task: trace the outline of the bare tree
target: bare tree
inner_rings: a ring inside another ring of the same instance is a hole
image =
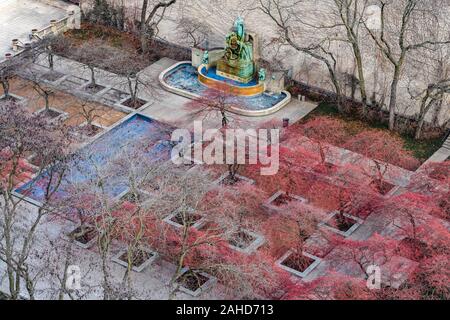
[[[105,62],[106,61],[111,58],[111,48],[98,41],[86,41],[78,47],[74,48],[70,52],[70,57],[82,63],[90,72],[90,82],[88,88],[95,90],[98,87],[95,76],[96,74],[96,68],[102,68]]]
[[[70,140],[65,128],[48,123],[38,116],[30,114],[20,106],[9,103],[5,104],[0,105],[0,151],[1,156],[0,169],[1,176],[0,185],[0,193],[2,198],[0,204],[1,213],[0,234],[0,261],[6,264],[6,274],[9,290],[9,294],[12,299],[19,299],[22,294],[21,290],[23,283],[30,299],[34,299],[36,284],[41,271],[35,269],[31,261],[31,256],[36,255],[35,236],[38,228],[43,222],[43,218],[54,211],[53,202],[57,195],[62,180],[66,171],[65,161]],[[17,182],[29,169],[24,160],[31,152],[40,160],[38,166],[37,173],[46,172],[46,178],[39,182],[42,193],[39,200],[41,204],[34,213],[26,210],[23,206],[25,196],[30,192],[35,185],[35,181],[30,182],[23,191],[22,196],[17,196],[14,192],[18,186]]]
[[[79,155],[83,163],[87,163],[93,168],[90,176],[84,180],[69,181],[70,189],[67,196],[62,202],[65,217],[76,220],[80,226],[93,226],[98,237],[97,245],[99,256],[96,263],[100,266],[102,277],[101,286],[104,299],[133,299],[139,294],[146,294],[137,288],[132,276],[133,267],[145,258],[145,252],[140,248],[152,245],[152,232],[153,224],[161,223],[160,218],[150,208],[155,205],[155,198],[149,195],[145,190],[147,184],[157,185],[158,177],[163,175],[162,171],[165,170],[158,158],[150,157],[148,152],[158,145],[158,140],[151,144],[146,141],[138,141],[121,149],[121,153],[115,154],[104,163],[98,163],[91,153]],[[126,252],[120,257],[128,264],[122,275],[113,272],[109,265],[114,241],[120,241]],[[117,184],[126,194],[118,194],[113,192],[112,184]],[[168,139],[163,132],[162,139]]]
[[[49,35],[41,39],[37,42],[33,42],[31,50],[32,50],[32,54],[34,59],[35,60],[44,56],[51,71],[55,70],[54,69],[54,60],[56,54],[61,54],[71,50],[71,46],[70,42],[67,38],[62,35]]]
[[[114,66],[114,70],[119,76],[110,80],[119,86],[123,86],[131,96],[130,102],[126,102],[128,106],[134,109],[139,109],[146,101],[138,97],[144,93],[149,96],[157,100],[158,96],[158,85],[150,78],[146,74],[141,72],[147,65],[145,58],[140,55],[134,55],[131,57],[122,55],[118,52],[117,54],[112,54],[110,60],[106,60],[104,64],[108,70],[110,66]]]
[[[177,28],[177,35],[179,42],[188,45],[186,46],[197,48],[206,42],[211,32],[211,30],[208,25],[194,18],[190,18],[184,17],[179,21]]]
[[[450,94],[450,78],[446,78],[434,83],[429,84],[427,88],[414,98],[420,98],[420,107],[419,111],[417,115],[417,127],[415,133],[415,138],[419,140],[422,136],[422,131],[425,119],[430,110],[437,107],[438,105],[443,103],[446,94]]]
[[[158,26],[164,18],[167,8],[175,4],[177,0],[158,1],[152,0],[143,0],[142,5],[140,9],[140,26],[139,31],[142,50],[146,54],[149,50],[149,42],[158,32]]]
[[[0,82],[2,85],[4,97],[3,99],[11,99],[10,92],[10,82],[12,78],[16,75],[18,70],[24,67],[27,63],[27,59],[21,56],[15,56],[0,63]]]
[[[334,39],[330,37],[319,39],[312,39],[305,45],[305,38],[301,37],[299,30],[303,27],[312,26],[301,18],[301,7],[302,0],[258,0],[256,9],[260,10],[274,22],[280,33],[280,40],[282,44],[287,44],[297,51],[301,52],[325,65],[327,69],[336,94],[336,103],[340,111],[343,111],[342,98],[342,90],[337,69],[337,60],[330,47]],[[315,33],[311,31],[310,35]]]
[[[363,105],[363,114],[367,114],[367,94],[365,77],[363,59],[361,44],[361,28],[365,10],[367,6],[367,0],[333,0],[336,10],[336,14],[338,18],[338,23],[330,27],[334,29],[337,27],[345,29],[343,40],[337,38],[338,41],[348,42],[351,46],[355,61],[357,72],[357,82],[360,92]],[[323,29],[323,26],[319,27]]]
[[[44,110],[45,108],[45,115],[50,115],[51,112],[50,107],[50,98],[55,92],[53,88],[43,83],[38,79],[34,78],[31,79],[33,89],[44,99],[45,103]]]
[[[95,120],[101,118],[99,113],[101,106],[88,98],[80,102],[80,109],[78,115],[85,121],[80,125],[83,132],[89,136],[95,135],[100,129],[94,123]]]
[[[86,103],[82,103],[80,113],[85,120],[87,125],[90,126],[92,126],[94,120],[99,117],[99,115],[95,113],[97,109],[95,107],[90,104],[89,105]]]
[[[389,113],[389,129],[394,131],[395,125],[395,119],[397,104],[397,96],[398,86],[404,65],[411,53],[423,48],[432,49],[439,45],[450,44],[450,40],[446,39],[437,39],[434,28],[425,28],[422,26],[433,25],[435,20],[439,20],[439,12],[436,12],[435,7],[426,1],[413,0],[391,1],[380,1],[381,13],[380,30],[378,33],[372,30],[366,24],[366,29],[378,47],[394,68],[390,90]]]
[[[228,87],[225,85],[221,85],[220,87],[207,89],[201,97],[193,100],[187,104],[187,108],[194,110],[191,115],[194,118],[201,115],[204,119],[216,117],[218,115],[220,116],[221,128],[223,129],[228,126],[233,118],[231,109],[239,103],[239,102],[233,93],[233,89]]]

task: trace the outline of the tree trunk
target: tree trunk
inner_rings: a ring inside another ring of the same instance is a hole
[[[354,44],[353,47],[357,66],[358,74],[358,80],[363,107],[363,115],[365,116],[367,113],[367,96],[365,80],[361,53],[358,46]]]
[[[141,34],[140,39],[142,53],[146,54],[147,53],[149,52],[149,41],[146,32],[141,30]]]
[[[130,76],[127,76],[129,92],[130,92],[132,104],[133,108],[137,109],[137,101],[138,83],[138,79],[137,77],[133,75],[128,75]],[[134,86],[133,84],[134,81]]]
[[[45,93],[44,95],[45,103],[45,110],[48,112],[50,108],[49,99],[49,95]]]
[[[53,72],[54,66],[54,57],[53,53],[49,53],[48,56],[48,61],[50,70],[52,70]]]
[[[148,4],[148,0],[143,0],[142,6],[141,8],[140,27],[140,37],[141,49],[143,53],[147,53],[148,51],[148,42],[146,36],[146,28],[147,28],[146,24],[147,12]]]
[[[91,67],[89,67],[90,72],[91,70],[91,82],[90,86],[93,87],[97,86],[96,85],[95,76],[95,69],[92,65]]]
[[[8,98],[9,96],[9,81],[7,80],[3,80],[2,83],[2,85],[4,93],[5,98]]]
[[[433,116],[432,123],[436,126],[440,125],[439,124],[439,116],[441,112],[443,105],[444,105],[443,100],[440,100],[437,105],[434,111]]]
[[[424,123],[425,115],[423,114],[420,118],[418,122],[418,123],[415,134],[415,139],[417,139],[417,140],[421,138],[423,125]]]
[[[393,80],[391,84],[390,98],[389,109],[389,130],[394,130],[395,128],[395,116],[397,100],[397,92],[400,74],[400,67],[396,66],[395,68]]]
[[[221,111],[222,121],[221,119],[222,128],[225,128],[226,127],[228,123],[228,118],[227,120],[226,113],[223,111]]]

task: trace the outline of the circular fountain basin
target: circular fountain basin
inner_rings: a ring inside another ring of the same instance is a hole
[[[196,99],[204,96],[209,88],[200,81],[198,75],[198,68],[192,66],[191,61],[183,61],[174,64],[159,74],[159,81],[163,88],[172,93],[192,99]],[[242,96],[236,95],[231,103],[235,106],[230,107],[228,111],[245,116],[263,116],[271,114],[279,110],[288,104],[291,99],[291,94],[285,90],[280,93],[276,93],[262,92],[261,94],[246,96]],[[249,85],[253,85],[250,81]]]
[[[243,96],[253,96],[261,94],[264,92],[264,83],[259,83],[254,79],[248,83],[244,83],[240,82],[221,76],[216,73],[216,67],[208,67],[203,64],[198,67],[198,78],[201,83],[208,87],[214,88],[220,90],[225,90],[230,93],[234,95]]]

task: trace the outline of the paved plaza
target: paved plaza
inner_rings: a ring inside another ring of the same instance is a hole
[[[177,127],[191,129],[194,120],[203,120],[203,128],[221,128],[221,115],[205,118],[188,105],[191,100],[164,90],[159,84],[158,78],[162,72],[178,61],[167,58],[163,58],[140,71],[138,77],[151,85],[151,89],[146,88],[139,91],[138,97],[146,102],[143,106],[135,110],[124,105],[124,101],[130,98],[127,78],[101,69],[95,69],[96,84],[102,87],[98,92],[90,93],[85,90],[90,78],[89,68],[79,62],[56,55],[54,70],[49,72],[46,58],[42,57],[29,67],[32,72],[55,91],[51,101],[51,106],[67,114],[66,124],[77,126],[83,123],[79,115],[81,105],[89,103],[96,108],[98,117],[95,121],[106,130],[112,127],[128,114],[141,114],[151,118]],[[137,284],[135,288],[137,298],[167,299],[169,295],[171,278],[175,271],[175,265],[163,259],[160,259],[142,273],[132,273],[132,280]],[[268,124],[280,128],[284,118],[288,118],[291,124],[295,123],[306,116],[317,107],[317,104],[293,98],[288,105],[274,113],[266,116],[253,117],[231,114],[231,121],[241,128],[258,128]],[[52,272],[61,272],[64,256],[58,254],[67,250],[68,243],[61,237],[75,227],[72,222],[46,221],[37,230],[38,246],[37,250],[41,255],[50,254],[54,261]],[[74,248],[72,264],[80,266],[85,282],[92,286],[80,293],[84,299],[97,299],[103,294],[100,286],[102,271],[98,262],[99,251]],[[306,245],[308,249],[323,245],[324,251],[322,259],[315,268],[303,281],[312,281],[333,271],[359,278],[365,277],[353,264],[342,264],[336,269],[328,263],[335,255],[339,255],[340,247],[332,248],[328,253],[327,240],[319,230],[310,237]],[[367,174],[374,174],[372,160],[360,154],[337,146],[327,145],[327,162],[339,168],[356,163]],[[387,236],[395,236],[387,218],[371,214],[348,239],[364,241],[376,233]],[[26,77],[24,72],[23,78],[16,77],[11,84],[11,93],[24,99],[30,110],[35,111],[43,108],[45,102],[33,90],[31,83]],[[387,168],[383,179],[395,187],[386,197],[409,191],[408,186],[416,173],[390,164]],[[49,280],[38,282],[39,298],[54,299],[58,292],[53,289],[58,287]],[[298,146],[313,152],[317,152],[317,143],[306,136],[294,140],[292,145],[285,141],[283,147],[294,148]],[[415,266],[415,262],[400,256],[394,256],[391,263],[403,266],[402,282]],[[213,289],[201,295],[201,299],[224,299],[224,294],[221,285],[216,285]],[[36,213],[37,208],[27,203],[23,203],[22,213],[25,225]],[[366,175],[345,175],[346,181],[361,186],[368,181]],[[119,265],[112,263],[108,266],[115,281],[119,282],[124,269]],[[444,161],[449,155],[450,149],[443,147],[431,158],[435,161]],[[117,255],[124,247],[124,243],[114,240],[111,256]],[[335,175],[317,174],[322,178],[336,185],[338,174],[343,173],[338,171]],[[312,204],[304,204],[304,208],[311,208],[325,215],[329,213],[328,209],[316,207]],[[184,293],[178,292],[175,299],[194,299]],[[38,266],[43,261],[34,256],[29,259]],[[0,290],[7,291],[6,281],[0,285]],[[54,79],[45,78],[51,74],[58,74]],[[4,266],[0,263],[0,274],[4,273]],[[49,241],[58,245],[49,248]],[[10,4],[21,1],[5,0]],[[393,266],[387,265],[386,270]]]

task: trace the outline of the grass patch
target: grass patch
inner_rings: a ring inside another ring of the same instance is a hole
[[[388,131],[388,127],[386,123],[363,121],[357,118],[347,114],[340,114],[335,105],[331,103],[321,102],[318,107],[306,116],[301,122],[305,123],[316,117],[322,116],[326,116],[339,119],[345,121],[345,129],[349,135],[354,135],[366,130],[375,129]],[[427,159],[442,146],[442,138],[438,137],[438,138],[419,140],[414,139],[411,135],[388,132],[393,136],[399,137],[403,142],[403,146],[405,150],[410,151],[415,158],[423,162]]]
[[[421,159],[425,160],[429,158],[433,154],[442,146],[442,138],[437,138],[425,140],[416,140],[409,136],[401,136],[404,141],[404,147],[406,150],[410,150],[417,159]]]
[[[302,119],[306,122],[308,120],[317,116],[321,116],[340,117],[344,117],[339,112],[336,107],[332,104],[324,102],[321,102],[318,106],[317,108],[316,108],[305,117]]]

